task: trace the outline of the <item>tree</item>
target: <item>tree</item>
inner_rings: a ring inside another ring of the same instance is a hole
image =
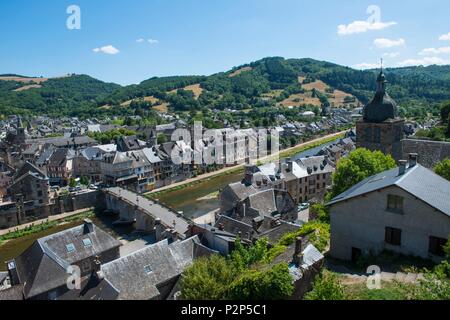
[[[333,198],[342,193],[354,185],[371,176],[384,171],[394,168],[396,165],[394,159],[389,155],[385,155],[380,151],[375,151],[373,152],[363,148],[359,148],[351,153],[349,157],[341,159],[338,164],[335,172],[333,176],[333,186],[329,197]]]
[[[331,272],[327,271],[322,271],[316,278],[313,285],[313,290],[309,292],[305,295],[305,300],[344,300],[345,298],[344,289],[342,285],[335,274]]]
[[[85,185],[83,186],[88,186],[90,182],[90,179],[88,177],[84,176],[83,175],[80,179],[80,184]]]
[[[229,298],[233,300],[277,300],[285,298],[291,295],[293,291],[292,277],[290,275],[287,263],[282,263],[273,266],[273,267],[266,271],[260,271],[251,269],[244,271],[240,277],[231,284],[229,291]]]
[[[157,142],[158,144],[162,144],[167,142],[167,139],[165,135],[163,134],[159,134],[157,137]]]
[[[77,186],[77,182],[76,182],[75,178],[70,178],[69,187],[73,188]]]
[[[440,162],[436,164],[436,165],[434,168],[435,173],[450,181],[450,158],[447,158]]]
[[[326,207],[322,204],[315,204],[311,206],[310,210],[310,214],[311,214],[317,218],[320,222],[327,223],[329,224],[330,222],[330,217],[328,208]]]
[[[287,264],[270,265],[267,257],[269,252],[267,239],[262,238],[253,245],[245,247],[241,244],[240,239],[236,239],[235,249],[230,256],[226,258],[216,255],[196,260],[182,275],[181,290],[183,299],[204,300],[218,300],[229,299],[246,300],[259,299],[263,300],[272,299],[280,299],[290,295],[293,289],[292,281]]]
[[[224,299],[227,295],[228,285],[233,281],[234,277],[233,271],[229,266],[225,258],[218,255],[213,255],[206,258],[201,258],[195,261],[193,265],[188,268],[183,274],[181,283],[182,293],[182,298],[188,300],[217,300]]]

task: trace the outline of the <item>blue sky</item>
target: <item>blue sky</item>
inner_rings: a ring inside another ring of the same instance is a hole
[[[310,57],[359,68],[377,66],[382,56],[387,66],[399,66],[421,64],[450,64],[450,1],[442,0],[412,1],[318,0],[312,1],[298,0],[53,0],[1,0],[0,5],[0,73],[15,73],[28,75],[59,76],[67,73],[88,74],[99,79],[124,84],[137,83],[153,76],[200,74],[206,75],[221,71],[268,56],[282,56],[288,58]],[[78,5],[81,10],[81,30],[69,30],[66,26],[66,21],[69,16],[66,12],[68,5]],[[368,21],[367,7],[374,4],[380,8],[381,20]]]

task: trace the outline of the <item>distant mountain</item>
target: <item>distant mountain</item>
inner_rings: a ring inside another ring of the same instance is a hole
[[[236,67],[231,70],[208,76],[180,76],[153,78],[144,81],[137,85],[123,86],[103,82],[84,75],[45,80],[19,91],[26,84],[12,81],[0,81],[0,113],[41,113],[89,116],[105,114],[129,114],[129,109],[144,108],[153,108],[160,111],[189,111],[204,108],[223,108],[245,109],[269,106],[333,105],[338,106],[365,104],[370,100],[376,87],[375,79],[379,70],[369,70],[361,71],[331,63],[312,59],[286,59],[279,57],[272,57]],[[390,68],[385,70],[389,86],[390,95],[401,105],[407,106],[412,103],[424,105],[435,105],[450,99],[450,66]]]

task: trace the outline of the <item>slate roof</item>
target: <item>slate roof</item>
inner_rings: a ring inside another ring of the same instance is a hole
[[[27,143],[50,144],[56,147],[67,147],[69,144],[70,146],[77,145],[75,146],[83,145],[96,144],[95,140],[87,136],[77,136],[75,137],[62,137],[50,138],[30,139],[26,140],[26,144]]]
[[[0,284],[3,283],[8,276],[8,272],[0,272]]]
[[[137,251],[129,255],[113,261],[102,266],[101,270],[106,278],[119,292],[118,300],[147,300],[166,297],[160,297],[160,292],[158,286],[170,280],[175,279],[191,264],[196,256],[196,247],[199,242],[198,237],[194,237],[183,241],[179,241],[169,244],[167,239]]]
[[[276,244],[285,234],[298,231],[301,227],[298,225],[282,221],[280,225],[274,228],[268,230],[258,235],[257,238],[262,238],[266,237],[268,240],[269,244]]]
[[[386,91],[385,87],[387,82],[383,71],[381,71],[377,79],[378,87],[377,91],[373,99],[369,104],[364,107],[363,112],[364,121],[377,123],[385,121],[389,119],[394,119],[398,117],[398,113],[397,106],[394,100],[390,97]]]
[[[240,231],[242,235],[250,234],[251,235],[253,230],[253,226],[237,220],[227,216],[222,215],[220,216],[219,216],[215,224],[215,227],[218,228],[219,226],[223,226],[223,230],[232,234],[237,235]]]
[[[0,301],[17,301],[22,300],[24,299],[23,294],[23,287],[22,285],[18,285],[12,287],[5,290],[0,290]]]
[[[27,250],[14,260],[19,277],[20,283],[24,285],[24,293],[26,298],[30,298],[58,287],[65,284],[67,277],[66,268],[69,266],[89,257],[101,256],[101,253],[120,246],[121,243],[102,230],[87,221],[85,224],[39,239],[32,244]],[[92,241],[90,246],[85,246],[82,240],[88,238]],[[67,245],[73,244],[75,250],[72,252],[68,252]],[[88,225],[93,227],[90,232],[87,228]]]
[[[47,179],[47,176],[38,168],[29,162],[25,162],[22,166],[15,174],[13,177],[14,182],[23,176],[29,174],[34,176],[39,179]]]
[[[75,153],[71,150],[60,148],[61,149],[57,149],[52,155],[49,160],[49,165],[52,166],[59,166],[63,165],[65,161],[71,158],[73,158],[74,154]]]
[[[395,168],[378,174],[368,178],[357,184],[338,196],[331,200],[327,205],[332,205],[339,202],[350,199],[372,192],[392,186],[397,186],[438,210],[450,216],[450,182],[422,166],[418,164],[413,167],[409,167],[403,175],[399,175],[399,168]]]
[[[256,210],[262,215],[267,216],[271,216],[277,209],[274,192],[272,188],[268,190],[264,190],[260,192],[253,194],[249,196],[250,207]]]
[[[121,151],[124,151],[137,150],[142,148],[146,146],[146,142],[138,139],[137,136],[123,136],[119,138],[118,143],[125,149]]]
[[[100,159],[102,154],[116,152],[117,150],[117,145],[113,144],[108,144],[106,145],[100,145],[92,147],[84,148],[86,149],[82,150],[81,155],[87,159],[90,160]]]
[[[162,160],[157,154],[155,150],[150,148],[145,148],[142,150],[144,154],[150,163],[154,164],[157,163],[161,162]]]
[[[308,171],[308,173],[312,174],[316,174],[327,173],[333,172],[334,168],[330,165],[328,163],[325,156],[316,156],[314,157],[302,158],[298,160],[299,165],[306,167]]]

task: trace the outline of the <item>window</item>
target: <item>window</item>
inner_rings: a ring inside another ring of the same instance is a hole
[[[68,253],[74,252],[75,251],[75,247],[73,243],[69,243],[71,244],[67,244],[66,247]]]
[[[150,265],[146,265],[144,268],[144,272],[147,274],[153,273],[152,272],[152,267],[151,269]]]
[[[386,227],[385,232],[385,242],[388,244],[396,246],[400,246],[401,244],[401,235],[402,231],[399,229],[388,227]]]
[[[387,210],[396,213],[403,213],[403,202],[404,198],[400,196],[394,195],[388,195],[387,206]]]
[[[92,246],[92,242],[91,241],[89,238],[85,238],[84,240],[83,238],[83,243],[85,247],[89,247]]]
[[[429,239],[429,253],[434,255],[442,257],[445,255],[444,250],[444,246],[446,245],[447,241],[447,239],[440,238],[438,237],[430,236]]]

